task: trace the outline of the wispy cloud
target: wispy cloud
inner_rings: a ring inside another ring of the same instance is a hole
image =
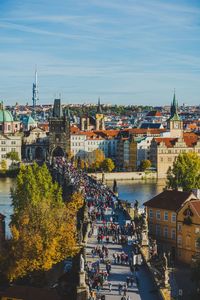
[[[130,101],[130,96],[140,102],[150,101],[155,102],[154,96],[166,100],[175,85],[185,98],[190,91],[191,101],[197,101],[200,76],[200,61],[199,57],[200,47],[200,5],[194,1],[186,0],[177,1],[169,0],[125,0],[67,0],[19,1],[11,0],[4,5],[0,4],[0,41],[1,45],[0,58],[1,70],[0,79],[2,86],[0,90],[0,95],[12,102],[17,97],[24,99],[31,98],[31,87],[34,65],[38,65],[40,84],[40,96],[43,101],[48,101],[56,91],[60,91],[72,101],[95,97],[100,94],[104,95],[104,99],[111,100],[115,103],[121,99]]]

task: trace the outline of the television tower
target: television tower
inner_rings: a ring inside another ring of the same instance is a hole
[[[35,82],[33,84],[32,93],[33,91],[32,98],[33,104],[33,108],[34,110],[36,106],[39,99],[38,93],[38,89],[37,74],[37,68],[35,71]]]

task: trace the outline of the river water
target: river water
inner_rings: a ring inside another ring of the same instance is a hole
[[[143,203],[162,191],[165,185],[165,181],[161,180],[155,181],[157,180],[151,180],[145,181],[139,180],[139,181],[136,180],[132,181],[118,181],[118,186],[119,198],[125,200],[132,202],[137,199],[139,204],[141,208]],[[0,178],[0,213],[6,216],[6,235],[9,237],[10,233],[8,225],[10,221],[10,215],[12,214],[12,210],[10,192],[11,187],[13,187],[15,180],[8,178]],[[108,182],[108,184],[111,188],[114,182]]]

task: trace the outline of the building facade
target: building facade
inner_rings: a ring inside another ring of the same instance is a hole
[[[196,196],[191,192],[186,192],[171,190],[166,190],[161,193],[157,195],[150,200],[144,203],[145,208],[146,206],[146,211],[148,223],[149,233],[150,236],[156,239],[160,245],[161,250],[166,251],[171,251],[175,257],[177,250],[176,246],[177,242],[177,224],[178,214],[183,205],[192,199],[196,199]]]
[[[177,251],[178,259],[183,262],[189,264],[196,260],[200,258],[200,242],[197,241],[200,239],[200,199],[196,200],[192,199],[184,204],[182,208],[179,210],[177,218]]]
[[[169,131],[167,135],[162,137],[157,138],[157,137],[152,140],[150,148],[150,158],[153,167],[157,169],[157,174],[158,178],[166,178],[169,167],[172,167],[174,162],[180,153],[187,152],[195,152],[200,155],[200,141],[199,137],[195,133],[187,132],[183,132],[183,123],[178,114],[177,107],[177,102],[174,94],[174,97],[171,108],[171,115],[167,122]]]

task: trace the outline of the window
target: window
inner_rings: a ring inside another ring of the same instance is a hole
[[[159,236],[161,235],[161,229],[160,224],[156,224],[156,235]]]
[[[166,225],[164,228],[164,237],[167,238],[168,238],[168,227]]]
[[[149,209],[149,218],[152,219],[153,219],[153,210],[151,209]]]
[[[152,233],[153,231],[153,224],[151,223],[149,223],[149,233]]]
[[[189,248],[190,250],[191,246],[191,238],[188,234],[188,236],[186,236],[186,248]]]
[[[174,241],[176,238],[176,231],[174,227],[171,231],[171,237]]]
[[[6,143],[6,141],[1,141],[1,144],[5,145]]]
[[[175,223],[176,221],[176,213],[172,213],[171,218],[171,222]]]
[[[11,126],[9,124],[8,126],[8,130],[10,131],[11,130]]]
[[[159,220],[160,220],[160,210],[157,210],[156,213],[156,219]]]
[[[2,153],[3,152],[6,151],[6,148],[1,148]]]
[[[164,213],[164,221],[168,221],[168,212],[166,210]]]
[[[182,230],[182,224],[178,223],[177,228],[177,229],[180,233]]]
[[[16,141],[11,141],[11,144],[14,145],[16,144]]]
[[[177,242],[178,246],[182,246],[182,236],[178,235]]]
[[[195,233],[198,234],[200,233],[200,228],[198,227],[195,228]]]

